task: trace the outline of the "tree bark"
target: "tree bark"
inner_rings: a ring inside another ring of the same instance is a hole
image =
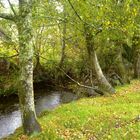
[[[133,47],[134,51],[134,78],[136,78],[140,79],[140,38],[139,37],[135,37],[135,43]]]
[[[115,93],[115,90],[107,80],[104,75],[100,66],[96,53],[94,46],[94,41],[92,33],[93,32],[89,29],[90,28],[85,25],[85,31],[86,45],[89,57],[89,59],[91,67],[92,70],[95,71],[97,79],[98,79],[99,83],[101,88],[107,92],[111,93]]]
[[[5,20],[10,20],[16,23],[18,29],[19,45],[19,63],[20,67],[19,80],[19,88],[18,86],[19,92],[19,98],[21,113],[23,127],[25,134],[32,134],[35,132],[39,132],[42,130],[41,129],[36,117],[34,102],[33,82],[33,56],[32,31],[32,8],[33,0],[19,0],[19,13],[16,15],[1,13],[0,14],[0,18],[7,19]]]
[[[62,68],[65,58],[65,54],[66,42],[66,22],[65,20],[63,24],[63,28],[62,31],[63,29],[62,34],[62,44],[61,57],[59,65],[60,68]],[[64,7],[64,20],[66,18],[66,14],[65,9]]]
[[[32,40],[33,36],[32,29],[32,10],[31,12],[32,6],[32,2],[27,0],[23,0],[19,1],[19,18],[16,23],[17,23],[19,39],[19,62],[20,66],[19,85],[19,98],[21,111],[22,117],[22,121],[24,132],[29,135],[34,133],[36,132],[40,132],[41,130],[41,129],[36,117],[34,102],[33,80],[33,44]]]
[[[140,52],[137,52],[139,53],[135,56],[134,69],[134,77],[140,79]]]
[[[128,72],[125,67],[124,62],[123,64],[122,50],[123,52],[122,44],[119,44],[118,46],[117,44],[116,53],[117,56],[115,61],[117,62],[115,64],[118,70],[118,73],[122,80],[121,82],[124,84],[126,83],[130,83]]]

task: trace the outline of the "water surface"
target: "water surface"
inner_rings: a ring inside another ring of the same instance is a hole
[[[2,101],[0,103],[0,139],[5,137],[13,133],[17,128],[21,126],[21,114],[19,108],[19,104],[17,99],[8,99],[10,100]],[[45,91],[41,90],[43,91],[37,91],[40,92],[36,94],[35,99],[35,106],[37,115],[38,115],[42,112],[46,110],[51,110],[58,106],[59,104],[63,103],[67,103],[72,101],[76,99],[77,98],[76,95],[70,92],[62,91],[57,91],[49,92]]]

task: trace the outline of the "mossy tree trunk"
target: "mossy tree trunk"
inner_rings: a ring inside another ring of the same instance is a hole
[[[117,68],[117,70],[119,74],[120,78],[121,76],[121,81],[123,84],[128,83],[130,83],[128,72],[126,69],[124,64],[122,55],[123,49],[122,43],[118,43],[120,42],[116,43],[116,53],[115,64]]]
[[[66,55],[65,53],[66,45],[66,27],[67,29],[66,25],[66,21],[65,20],[63,24],[62,35],[62,44],[61,57],[59,65],[60,68],[64,67],[63,66]],[[64,7],[64,13],[63,13],[64,15],[64,19],[66,19],[66,12]]]
[[[137,52],[136,56],[135,56],[134,69],[134,77],[140,79],[140,48]]]
[[[32,38],[33,40],[32,31],[32,7],[34,0],[19,0],[19,13],[16,13],[11,3],[11,10],[12,10],[14,14],[0,13],[0,18],[1,18],[12,21],[15,23],[16,23],[18,29],[19,45],[19,63],[20,67],[19,80],[19,88],[18,86],[19,92],[19,97],[21,112],[22,118],[22,122],[25,134],[32,134],[35,132],[39,132],[42,130],[41,129],[36,117],[34,102],[33,82],[33,49]]]
[[[19,3],[19,16],[16,22],[17,23],[19,38],[19,61],[20,67],[19,86],[19,98],[21,110],[22,118],[22,122],[25,134],[29,134],[28,135],[35,133],[33,132],[40,132],[40,126],[38,122],[37,121],[35,110],[34,101],[33,81],[33,45],[32,38],[33,40],[32,29],[32,1],[26,0],[20,0]]]
[[[134,43],[133,45],[134,53],[134,78],[136,78],[140,79],[140,37],[139,36],[135,36],[133,39]]]
[[[85,33],[86,45],[89,57],[89,59],[91,67],[92,70],[95,71],[97,79],[98,79],[99,83],[101,88],[107,92],[111,93],[115,93],[115,90],[107,80],[103,73],[98,60],[95,49],[94,42],[94,38],[92,37],[94,37],[92,33],[92,30],[90,29],[91,28],[85,25],[84,28],[85,26]]]

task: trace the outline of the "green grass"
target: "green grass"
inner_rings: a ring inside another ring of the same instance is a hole
[[[122,87],[116,87],[117,92],[116,94],[108,97],[86,98],[63,105],[59,106],[58,108],[51,112],[44,112],[39,119],[39,121],[42,127],[42,132],[39,134],[35,134],[29,137],[23,134],[21,129],[17,130],[16,133],[8,138],[6,139],[13,140],[26,140],[30,139],[35,140],[140,140],[140,81],[132,81],[131,85],[126,85]]]

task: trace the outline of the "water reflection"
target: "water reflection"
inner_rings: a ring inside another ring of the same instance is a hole
[[[37,99],[36,104],[36,112],[38,116],[42,111],[43,111],[47,109],[48,110],[50,110],[54,108],[60,104],[60,97],[61,97],[60,93],[53,93],[48,95],[46,95],[48,96],[44,95]]]
[[[19,110],[19,104],[16,102],[12,102],[9,105],[10,101],[9,99],[7,106],[6,102],[4,103],[0,103],[0,138],[6,137],[7,136],[15,131],[15,129],[16,129],[21,126],[21,114]],[[76,97],[73,93],[69,92],[62,92],[58,91],[49,93],[47,93],[43,91],[41,91],[41,96],[36,97],[35,102],[35,106],[37,115],[39,115],[42,111],[47,110],[51,110],[58,106],[61,103],[66,103],[76,99]]]
[[[10,112],[7,114],[1,115],[0,118],[0,138],[7,136],[15,131],[15,129],[21,126],[21,120],[20,111],[18,110],[16,111]]]

